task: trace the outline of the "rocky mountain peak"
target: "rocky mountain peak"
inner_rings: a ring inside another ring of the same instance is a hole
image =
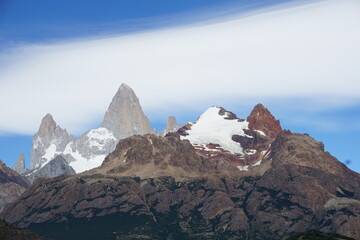
[[[247,122],[237,118],[236,115],[220,107],[211,107],[204,112],[198,119],[195,123],[190,125],[184,126],[184,128],[179,130],[182,139],[186,139],[190,141],[196,148],[202,148],[206,145],[212,144],[216,144],[218,148],[233,154],[243,154],[243,149],[240,144],[231,138],[235,135],[240,136],[248,138],[253,138],[245,132],[248,128],[248,124]],[[183,133],[185,128],[187,129],[185,134]],[[209,149],[209,146],[205,147]]]
[[[165,136],[169,133],[172,132],[176,132],[179,128],[179,126],[178,126],[176,118],[173,116],[169,116],[167,120],[167,122],[165,128],[160,134],[160,135]]]
[[[120,87],[115,95],[112,100],[104,117],[101,127],[109,129],[114,135],[118,139],[122,139],[129,136],[139,134],[141,135],[152,132],[149,120],[148,119],[143,112],[138,98],[132,89],[127,85],[123,83]]]
[[[25,167],[25,158],[23,153],[22,152],[19,156],[19,157],[16,163],[15,164],[12,168],[12,169],[20,174],[21,174],[27,171],[27,169]]]
[[[169,131],[167,132],[174,131],[175,127],[176,129],[178,125],[177,126],[177,121],[175,117],[173,116],[169,116],[167,120],[166,129],[167,130]]]
[[[52,116],[49,112],[42,120],[38,131],[37,134],[37,135],[42,137],[47,136],[51,133],[54,132],[57,126],[57,125]]]
[[[263,132],[266,135],[272,138],[273,138],[282,131],[280,124],[280,121],[275,119],[275,118],[268,109],[261,104],[257,104],[254,108],[251,113],[246,120],[250,123],[249,124],[248,126],[250,130],[255,130]]]
[[[66,130],[57,125],[51,114],[47,114],[42,120],[38,132],[34,135],[32,145],[30,167],[31,169],[38,168],[43,166],[63,151],[68,143],[73,140],[73,136],[69,135]]]

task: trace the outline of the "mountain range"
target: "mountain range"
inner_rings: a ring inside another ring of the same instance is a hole
[[[31,182],[40,176],[45,177],[54,177],[63,174],[68,174],[79,173],[100,166],[105,157],[114,150],[116,145],[119,140],[137,134],[143,135],[149,133],[156,133],[151,127],[148,119],[143,112],[138,98],[132,89],[125,84],[122,84],[113,98],[106,112],[103,120],[99,128],[89,130],[78,138],[74,137],[56,123],[51,114],[47,114],[42,120],[39,129],[33,138],[30,163],[30,169],[26,169],[24,155],[20,154],[19,158],[12,169],[27,177]],[[176,131],[178,127],[175,117],[169,117],[167,125],[163,131],[156,134],[163,135],[171,131]],[[62,167],[57,166],[60,164],[50,163],[60,156],[66,161],[61,162]],[[57,169],[54,169],[55,165]]]
[[[193,123],[178,127],[175,118],[170,117],[166,128],[160,133],[154,132],[142,110],[138,99],[131,88],[123,83],[114,97],[99,128],[88,131],[79,138],[75,138],[58,126],[50,115],[45,116],[33,140],[30,171],[24,169],[24,157],[20,157],[14,168],[19,174],[5,166],[0,169],[1,187],[11,184],[19,190],[3,204],[2,218],[11,224],[31,230],[46,237],[59,239],[285,239],[297,233],[312,230],[340,234],[360,240],[360,175],[349,169],[324,149],[324,145],[307,134],[301,134],[282,129],[280,122],[261,104],[256,105],[248,117],[243,119],[221,107],[211,106]]]

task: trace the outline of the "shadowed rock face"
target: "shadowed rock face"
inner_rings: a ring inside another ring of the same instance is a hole
[[[26,189],[29,185],[28,181],[13,170],[9,168],[0,160],[0,212],[7,206],[11,203],[15,201]]]
[[[10,225],[5,222],[6,221],[0,220],[0,239],[5,240],[46,240],[46,239],[36,234],[35,234],[28,230],[18,228]]]
[[[307,239],[312,240],[310,239],[317,240],[315,239],[328,240],[355,240],[354,238],[350,238],[339,234],[333,234],[325,233],[317,231],[312,230],[304,233],[299,233],[294,235],[287,239],[288,240],[300,240]]]
[[[18,200],[3,212],[2,217],[9,222],[58,239],[197,239],[285,239],[295,233],[314,229],[326,232],[336,232],[356,239],[360,239],[360,177],[323,150],[323,145],[306,135],[282,132],[271,145],[271,154],[265,162],[247,172],[229,171],[224,174],[211,159],[196,153],[188,141],[180,141],[175,135],[165,138],[148,135],[143,137],[136,136],[120,141],[115,151],[108,156],[101,167],[82,174],[37,180]],[[152,168],[157,161],[167,165],[162,171]],[[140,171],[150,166],[153,176],[147,171]]]
[[[29,174],[28,179],[32,182],[37,179],[40,178],[47,178],[56,177],[60,175],[65,174],[69,175],[76,174],[74,170],[69,166],[67,162],[63,157],[59,155],[52,160],[36,172],[32,173]]]

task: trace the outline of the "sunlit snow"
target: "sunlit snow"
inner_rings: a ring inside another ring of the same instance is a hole
[[[183,139],[187,139],[194,145],[215,144],[219,144],[223,149],[228,151],[234,154],[243,154],[243,150],[239,143],[232,140],[232,136],[235,135],[245,136],[251,138],[253,136],[249,136],[244,133],[243,129],[248,129],[248,121],[238,121],[237,119],[229,120],[224,118],[228,115],[219,115],[220,107],[211,107],[201,115],[194,125],[191,126],[191,130],[186,131],[189,135],[180,137]]]
[[[42,157],[42,161],[38,162],[36,166],[35,165],[35,169],[41,166],[42,167],[46,165],[48,163],[58,155],[62,152],[58,152],[57,149],[56,145],[54,143],[50,143],[52,144],[45,150],[45,154]],[[43,161],[44,160],[46,161]]]
[[[236,167],[240,170],[238,171],[248,171],[249,169],[249,165],[244,165],[246,166],[238,166]]]
[[[88,159],[83,157],[77,150],[76,152],[72,152],[71,155],[77,160],[68,164],[74,169],[76,173],[80,173],[86,171],[100,166],[104,160],[106,156],[107,155],[99,155],[93,156]]]
[[[86,135],[87,136],[89,140],[88,141],[90,147],[95,147],[102,150],[105,144],[110,141],[114,141],[116,142],[117,140],[113,134],[108,129],[104,128],[97,128],[99,129],[94,129],[89,131]]]

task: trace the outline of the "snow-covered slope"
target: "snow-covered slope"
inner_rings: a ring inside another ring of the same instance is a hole
[[[69,165],[78,173],[100,166],[107,155],[114,150],[116,145],[118,141],[110,130],[103,128],[97,128],[89,131],[83,135],[79,138],[69,143],[62,154],[70,163]]]
[[[221,108],[217,107],[211,107],[203,113],[195,123],[191,125],[191,129],[187,131],[187,136],[181,136],[181,139],[186,139],[190,141],[194,146],[201,145],[216,144],[220,145],[220,147],[229,152],[235,154],[244,154],[243,149],[239,143],[234,141],[232,138],[233,135],[237,135],[250,138],[254,138],[253,137],[244,133],[244,129],[248,129],[248,122],[236,118],[234,119],[225,119],[230,117],[231,113],[225,111],[224,115],[220,115]],[[214,149],[206,149],[210,151]]]

